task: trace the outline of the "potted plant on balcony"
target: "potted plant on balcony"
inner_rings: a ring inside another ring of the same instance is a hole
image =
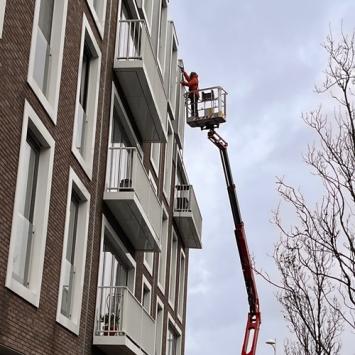
[[[112,314],[106,313],[105,315],[101,317],[101,322],[104,323],[103,329],[104,331],[104,336],[111,336],[116,335],[119,329],[119,316],[118,314],[110,313]]]

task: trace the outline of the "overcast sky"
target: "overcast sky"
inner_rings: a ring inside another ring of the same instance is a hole
[[[186,70],[199,72],[200,88],[218,85],[223,86],[228,92],[228,122],[218,131],[229,141],[229,152],[250,250],[256,259],[257,265],[273,274],[274,270],[271,258],[274,243],[278,240],[278,232],[269,221],[279,200],[275,187],[276,176],[285,176],[288,182],[300,187],[312,198],[316,198],[318,190],[317,181],[309,175],[301,158],[307,145],[315,139],[306,128],[300,114],[317,107],[320,99],[313,91],[314,85],[321,80],[326,60],[326,54],[320,45],[324,40],[331,24],[335,31],[339,30],[341,22],[346,30],[352,30],[355,25],[355,0],[170,0],[170,16],[175,22],[180,46],[179,55],[184,59]],[[185,160],[191,182],[194,186],[203,216],[203,249],[190,252],[188,308],[186,355],[225,355],[240,354],[248,309],[247,300],[234,238],[232,220],[218,150],[206,139],[206,132],[186,127]],[[272,348],[264,343],[267,339],[277,337],[278,355],[283,354],[282,344],[288,333],[272,288],[257,277],[262,314],[262,322],[257,355],[273,354]],[[353,355],[355,335],[350,335],[344,344],[342,355]],[[286,215],[285,223],[289,222]]]

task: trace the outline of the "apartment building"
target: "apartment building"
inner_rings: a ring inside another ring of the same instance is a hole
[[[189,248],[201,248],[201,214],[186,172],[183,157],[185,120],[184,93],[179,83],[178,41],[174,25],[168,18],[169,0],[0,0],[0,177],[0,354],[111,354],[184,355]]]

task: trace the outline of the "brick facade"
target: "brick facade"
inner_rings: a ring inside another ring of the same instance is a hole
[[[173,310],[167,301],[167,291],[164,295],[157,286],[158,252],[154,257],[153,276],[143,264],[143,252],[136,251],[127,237],[121,231],[120,222],[116,220],[103,200],[105,186],[107,154],[109,138],[112,82],[116,85],[123,102],[124,96],[113,70],[120,0],[107,0],[104,36],[100,35],[86,0],[69,0],[67,14],[57,121],[55,125],[27,82],[35,0],[7,1],[2,38],[0,42],[0,118],[1,122],[0,139],[0,163],[1,173],[0,196],[0,303],[0,354],[19,354],[103,354],[93,343],[93,339],[102,225],[102,215],[107,218],[136,262],[135,297],[141,300],[142,274],[152,284],[152,297],[151,316],[155,318],[157,295],[164,304],[163,350],[161,354],[166,354],[166,328],[168,312],[182,331],[182,355],[184,354],[186,306],[181,323],[176,313],[176,305]],[[55,148],[46,244],[39,308],[35,307],[6,287],[5,283],[10,243],[24,108],[25,100],[31,105],[55,141]],[[56,321],[63,246],[63,239],[67,205],[68,177],[71,166],[87,189],[91,197],[81,314],[79,335],[74,334]],[[72,144],[78,77],[79,56],[83,13],[85,14],[101,51],[100,79],[92,179],[88,178],[72,152]],[[152,173],[158,187],[158,197],[169,213],[169,230],[167,264],[169,270],[173,220],[172,204],[174,190],[172,187],[170,202],[164,196],[162,178],[164,174],[164,144],[162,144],[159,177]],[[144,154],[144,164],[147,171],[153,170],[150,164],[150,144],[146,142],[143,146]],[[183,249],[186,255],[186,284],[189,252],[179,237],[178,250]],[[174,159],[171,183],[174,187],[176,163]],[[166,272],[166,291],[169,286],[169,272]],[[180,266],[177,259],[177,273]],[[177,275],[177,293],[179,276]],[[186,286],[184,301],[186,304]]]

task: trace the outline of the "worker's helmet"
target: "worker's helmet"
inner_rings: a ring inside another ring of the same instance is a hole
[[[190,77],[197,76],[197,73],[195,72],[191,72],[190,75]]]

